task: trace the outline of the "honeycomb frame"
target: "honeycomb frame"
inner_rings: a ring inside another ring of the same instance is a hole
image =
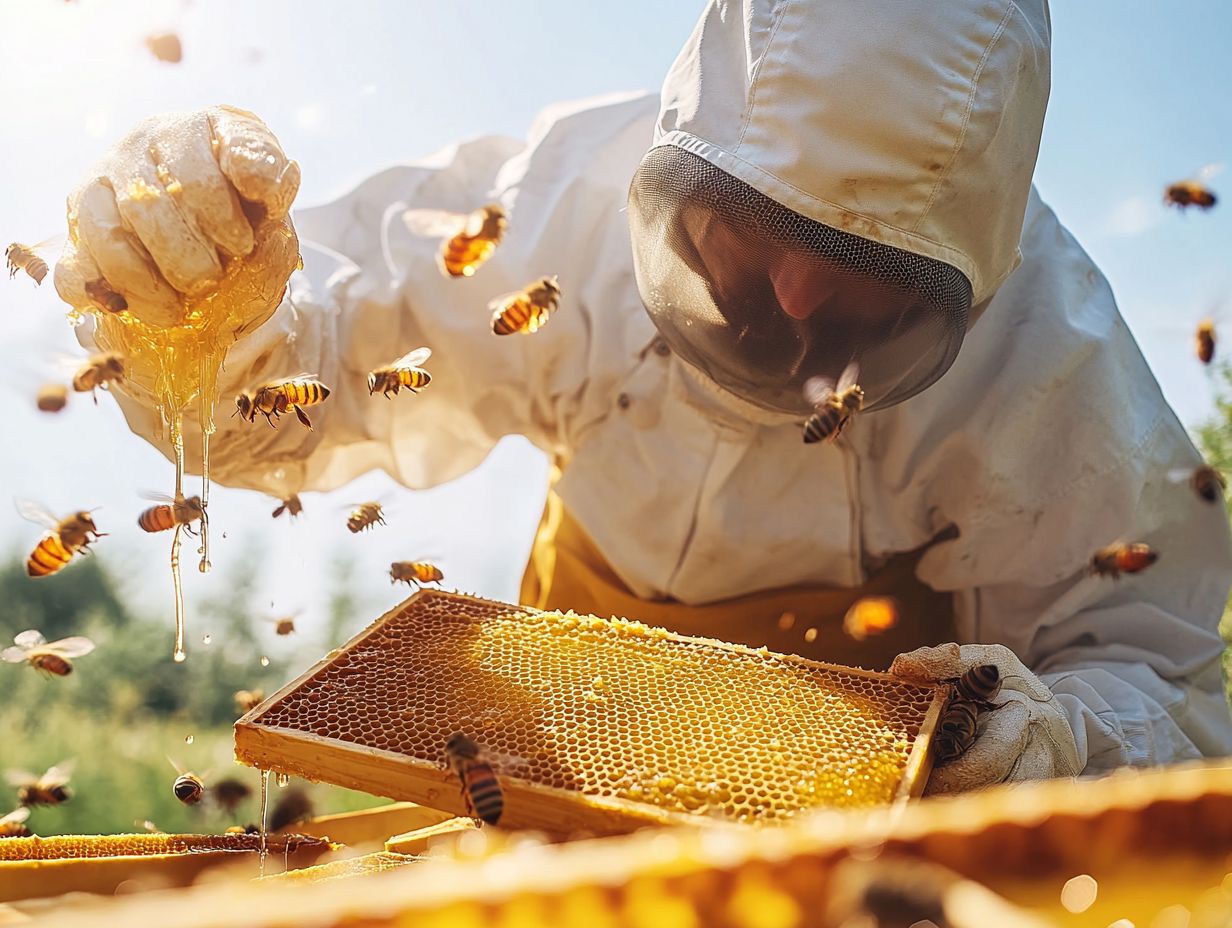
[[[235,725],[235,755],[239,763],[466,815],[464,800],[443,756],[443,743],[452,731],[465,731],[491,748],[506,798],[502,827],[538,829],[554,835],[623,833],[645,825],[781,821],[816,807],[891,805],[921,795],[931,764],[932,739],[949,687],[918,685],[881,673],[674,633],[621,619],[551,613],[440,590],[419,590],[245,714]],[[707,778],[687,779],[662,758],[692,752]],[[720,738],[715,729],[735,718],[743,723]],[[833,718],[854,729],[835,735]],[[659,730],[675,726],[673,741]],[[560,709],[562,689],[571,702]],[[610,679],[593,670],[612,668]]]

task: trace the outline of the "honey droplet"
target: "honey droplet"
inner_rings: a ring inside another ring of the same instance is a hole
[[[185,744],[189,745],[193,744],[194,740],[194,736],[191,734],[187,734],[184,740]]]
[[[270,664],[270,659],[266,656],[262,655],[260,659],[260,663],[262,667],[268,667]]]
[[[202,640],[202,644],[207,645],[211,644],[212,640],[212,635],[207,633],[208,634],[203,635]]]
[[[283,788],[287,787],[290,781],[290,775],[279,771],[276,775],[276,783],[278,787]]]
[[[181,648],[174,650],[173,659],[176,663],[183,663],[186,659],[187,656],[185,651]]]
[[[806,643],[813,643],[817,638],[819,633],[817,627],[811,627],[804,633],[804,639]]]

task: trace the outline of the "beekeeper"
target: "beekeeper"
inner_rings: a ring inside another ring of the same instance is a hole
[[[221,418],[212,453],[216,480],[273,494],[334,489],[375,468],[416,489],[447,482],[475,468],[503,435],[523,434],[553,459],[555,479],[524,579],[526,603],[639,618],[676,629],[848,663],[886,667],[915,678],[951,678],[976,663],[997,663],[1009,705],[984,716],[974,749],[933,774],[939,792],[1232,752],[1232,727],[1220,690],[1218,621],[1232,577],[1225,513],[1166,476],[1201,463],[1119,315],[1107,281],[1031,186],[1049,87],[1050,25],[1045,0],[833,0],[810,3],[748,1],[711,3],[668,74],[660,99],[630,94],[548,108],[523,143],[495,136],[461,143],[420,163],[382,171],[336,202],[295,214],[306,266],[269,322],[233,345],[221,395],[300,370],[316,372],[335,392],[313,415],[315,430]],[[256,116],[223,108],[147,121],[98,167],[99,182],[69,200],[77,237],[56,269],[59,292],[80,306],[86,280],[100,279],[128,300],[131,313],[164,322],[179,313],[179,294],[213,286],[226,256],[252,249],[252,202],[284,214],[298,184],[298,170]],[[436,268],[440,240],[415,235],[400,218],[406,208],[467,211],[497,199],[511,218],[505,242],[472,279],[447,279]],[[855,359],[866,402],[836,443],[804,444],[807,378],[836,377]],[[550,273],[560,276],[562,306],[538,334],[497,338],[489,331],[488,301]],[[367,394],[366,372],[421,344],[433,348],[429,389],[391,402]],[[889,633],[858,642],[841,633],[841,617],[857,596],[893,594],[904,617]],[[1149,542],[1161,555],[1149,571],[1115,580],[1088,573],[1092,552],[1116,540]],[[149,175],[151,151],[180,188],[177,197],[132,197],[130,178]],[[157,424],[150,408],[121,397],[131,428],[150,438]]]

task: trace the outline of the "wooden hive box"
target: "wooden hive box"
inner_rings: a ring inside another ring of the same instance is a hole
[[[450,734],[464,732],[487,749],[502,780],[506,804],[501,826],[539,829],[555,835],[626,832],[644,824],[707,821],[735,823],[779,822],[808,809],[868,807],[919,795],[928,774],[930,738],[949,688],[918,686],[881,674],[674,634],[626,620],[543,612],[452,593],[423,589],[244,716],[235,726],[235,757],[246,764],[465,815],[458,781],[447,768],[443,747]]]

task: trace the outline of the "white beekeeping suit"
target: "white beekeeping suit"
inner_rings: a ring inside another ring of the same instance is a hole
[[[473,469],[504,434],[524,434],[562,468],[536,550],[534,595],[546,605],[631,614],[685,629],[790,648],[772,619],[828,589],[896,591],[921,581],[947,605],[943,619],[906,608],[891,651],[861,652],[824,624],[810,655],[869,664],[924,644],[962,643],[907,656],[896,670],[944,679],[978,663],[998,663],[1009,708],[988,714],[971,754],[933,776],[941,790],[1232,752],[1232,729],[1220,690],[1218,621],[1232,576],[1227,519],[1167,474],[1201,463],[1120,317],[1106,280],[1030,186],[1047,93],[1049,25],[1043,2],[759,2],[711,4],[670,73],[661,98],[622,96],[552,107],[538,118],[526,143],[484,137],[376,175],[334,203],[296,213],[306,266],[272,320],[231,349],[222,394],[301,369],[315,372],[335,390],[308,430],[221,419],[212,447],[216,480],[276,494],[332,489],[378,467],[409,487],[430,487]],[[930,283],[926,311],[898,278],[883,291],[905,301],[895,317],[861,330],[858,305],[837,296],[820,310],[791,303],[836,259],[769,272],[773,303],[795,320],[792,370],[776,381],[771,350],[742,351],[756,319],[732,336],[734,314],[751,311],[718,278],[735,265],[745,285],[777,259],[768,209],[818,233],[812,260],[834,241]],[[468,210],[495,199],[510,213],[507,239],[472,279],[448,280],[436,270],[437,240],[414,236],[399,217],[405,208]],[[861,357],[870,401],[833,444],[803,445],[800,428],[808,407],[789,408],[804,374],[838,375],[825,333],[835,331],[844,358]],[[535,336],[494,337],[489,330],[488,300],[551,273],[560,276],[561,308]],[[421,344],[432,347],[432,385],[416,397],[369,398],[366,372]],[[1116,539],[1149,542],[1161,556],[1148,572],[1114,581],[1086,571],[1091,553]],[[722,206],[754,203],[764,236],[743,249]],[[122,398],[131,427],[147,437],[155,431],[151,411]],[[679,259],[666,228],[687,230],[703,259]],[[657,201],[689,168],[708,185]]]

